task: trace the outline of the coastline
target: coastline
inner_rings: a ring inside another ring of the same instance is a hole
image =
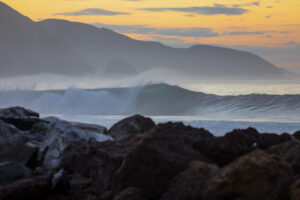
[[[204,129],[185,125],[180,122],[168,122],[156,124],[151,118],[135,115],[121,120],[108,129],[99,125],[65,121],[54,117],[40,118],[39,113],[19,107],[14,107],[0,110],[0,199],[65,199],[126,200],[183,199],[210,199],[214,200],[237,199],[261,200],[268,199],[272,200],[279,199],[284,195],[285,199],[297,199],[300,189],[298,175],[300,162],[298,161],[300,132],[279,134],[269,133],[259,133],[255,128],[237,129],[233,130],[222,136],[216,136]]]

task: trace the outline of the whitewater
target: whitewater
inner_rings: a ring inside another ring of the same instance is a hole
[[[152,117],[158,123],[169,121],[180,121],[186,124],[196,127],[204,127],[216,135],[221,135],[236,128],[240,128],[255,127],[261,132],[281,133],[285,132],[292,133],[300,129],[300,94],[294,94],[277,95],[263,94],[223,95],[210,94],[186,89],[176,86],[165,84],[153,84],[141,86],[131,87],[92,89],[88,90],[75,88],[69,88],[65,90],[46,90],[42,91],[28,90],[12,90],[0,91],[0,107],[3,108],[13,106],[22,106],[41,113],[42,117],[55,116],[65,120],[92,123],[102,125],[108,128],[121,119],[134,114],[140,114]]]

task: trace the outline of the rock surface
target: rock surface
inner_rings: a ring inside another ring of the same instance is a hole
[[[188,168],[175,177],[169,189],[163,196],[160,200],[192,200],[196,199],[207,200],[216,200],[206,189],[206,181],[219,170],[217,166],[204,163],[200,161],[193,161]]]
[[[226,166],[222,169],[214,176],[209,180],[208,185],[208,190],[212,192],[217,198],[221,200],[232,199],[238,199],[238,198],[250,200],[265,200],[272,191],[276,186],[282,179],[290,174],[290,165],[286,162],[275,156],[271,156],[260,150],[257,150],[249,154]]]
[[[26,144],[18,144],[2,143],[0,146],[0,163],[7,162],[7,161],[11,162],[12,161],[21,163],[30,168],[34,168],[36,164],[37,160],[37,158],[38,148],[36,147],[29,146]]]
[[[35,200],[47,199],[50,195],[51,197],[50,190],[50,186],[48,177],[33,177],[35,178],[30,178],[21,180],[10,184],[0,186],[0,199],[7,200],[18,200],[22,199]]]
[[[114,200],[145,200],[145,198],[142,190],[138,189],[139,188],[129,187],[118,194],[119,195],[115,197]]]
[[[60,159],[62,153],[65,149],[67,147],[73,143],[78,142],[85,142],[89,140],[93,139],[99,142],[107,140],[111,140],[111,138],[101,133],[79,128],[75,126],[68,122],[62,121],[57,121],[52,123],[47,131],[45,138],[40,147],[39,156],[40,161],[42,161],[44,166],[49,169],[54,169],[59,165]]]
[[[103,126],[64,121],[54,117],[39,119],[37,114],[23,108],[9,108],[1,112],[8,115],[0,115],[0,199],[6,200],[29,199],[36,200],[40,199],[51,200],[283,200],[298,200],[300,195],[300,150],[299,131],[292,135],[259,133],[254,129],[235,130],[220,137],[214,137],[211,133],[204,129],[186,126],[182,123],[167,123],[155,125],[152,119],[137,115],[120,121],[108,131]]]
[[[266,149],[272,146],[283,143],[287,141],[291,140],[290,135],[286,134],[281,135],[271,134],[259,134],[258,131],[253,128],[244,129],[240,130],[238,129],[226,134],[220,137],[210,138],[207,140],[202,140],[193,146],[198,150],[220,166],[224,166],[228,164],[241,156],[251,152],[257,148]]]
[[[137,139],[132,138],[128,139],[124,139],[116,141],[106,141],[102,142],[90,141],[87,143],[75,143],[67,147],[64,151],[62,155],[62,161],[59,167],[64,169],[68,174],[76,174],[90,181],[91,185],[92,185],[91,190],[96,194],[100,196],[109,190],[112,178],[115,172],[121,165],[123,159],[137,144],[139,140]]]
[[[3,162],[5,163],[0,163],[0,184],[7,184],[12,182],[23,178],[27,178],[31,176],[31,170],[25,167],[22,163],[12,162]]]
[[[9,107],[11,108],[0,109],[0,115],[1,117],[5,117],[22,118],[38,118],[39,116],[39,114],[31,110],[23,108],[24,107]]]
[[[300,144],[297,144],[297,145],[293,147],[288,151],[286,153],[284,156],[284,159],[288,161],[290,163],[291,163],[293,171],[295,174],[300,175]]]
[[[13,126],[4,122],[5,121],[0,120],[0,143],[8,143],[12,144],[21,143],[26,141],[26,137],[23,136],[21,131],[16,128]]]
[[[107,133],[107,134],[115,139],[119,139],[121,138],[130,136],[132,134],[142,134],[148,131],[155,126],[155,124],[152,120],[152,119],[144,117],[140,115],[136,115],[129,117],[122,120],[117,123],[111,127]]]
[[[142,139],[134,150],[129,153],[124,159],[122,165],[114,175],[112,186],[115,195],[129,187],[135,187],[143,190],[147,199],[158,199],[170,185],[172,180],[178,173],[186,168],[191,161],[196,160],[201,160],[205,162],[210,162],[208,159],[195,150],[189,145],[185,136],[185,133],[177,129],[177,124],[170,123],[166,124],[161,124],[156,127],[142,136]]]

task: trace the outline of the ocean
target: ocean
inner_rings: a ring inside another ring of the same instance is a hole
[[[41,117],[54,116],[70,121],[74,121],[98,124],[108,128],[118,121],[128,116],[136,114],[140,114],[151,117],[156,123],[160,123],[170,121],[179,122],[196,127],[202,127],[210,131],[215,135],[222,135],[236,128],[242,128],[253,127],[257,129],[261,132],[276,133],[293,133],[300,129],[300,85],[294,84],[256,86],[243,85],[235,86],[217,85],[177,86],[165,84],[149,84],[142,86],[113,88],[87,89],[70,88],[63,90],[4,90],[0,91],[0,108],[12,106],[22,106],[41,113]]]

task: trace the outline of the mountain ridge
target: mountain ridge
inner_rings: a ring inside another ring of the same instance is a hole
[[[2,62],[0,66],[2,76],[11,76],[29,74],[36,74],[46,72],[73,76],[90,75],[101,75],[112,60],[119,58],[127,61],[136,67],[137,73],[143,73],[153,70],[171,70],[184,77],[195,80],[208,78],[217,79],[223,78],[226,79],[280,79],[284,78],[282,71],[273,64],[254,54],[229,48],[206,45],[195,45],[189,48],[176,48],[167,46],[158,42],[136,40],[129,37],[106,28],[99,28],[92,25],[83,23],[57,19],[48,19],[38,22],[34,22],[8,6],[2,2],[0,9],[15,13],[5,17],[10,19],[0,20],[0,27],[7,26],[7,21],[11,21],[13,29],[7,29],[8,33],[0,31],[0,43],[4,44],[0,49],[0,58]],[[9,32],[17,33],[19,35],[9,34]],[[1,12],[0,18],[4,19],[1,15],[6,12]],[[21,23],[25,20],[28,23]]]

